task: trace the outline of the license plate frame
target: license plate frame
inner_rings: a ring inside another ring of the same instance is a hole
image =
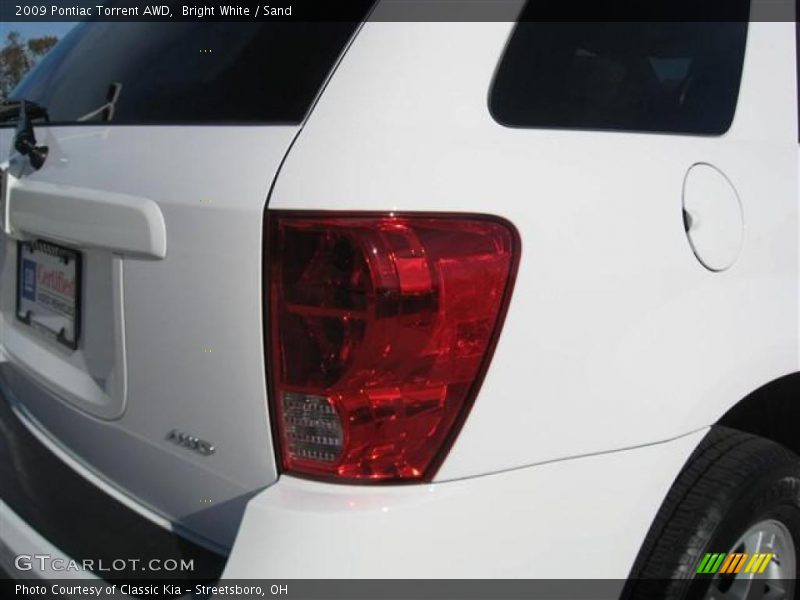
[[[59,344],[73,350],[77,349],[80,337],[81,321],[82,255],[80,251],[65,247],[45,240],[38,239],[33,241],[17,241],[17,263],[16,316],[20,322],[42,333]]]
[[[10,187],[9,183],[10,177],[8,170],[9,166],[7,162],[0,165],[0,229],[6,234],[10,233],[8,198],[10,194]]]

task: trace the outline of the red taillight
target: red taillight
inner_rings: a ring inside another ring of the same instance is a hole
[[[350,213],[287,213],[269,211],[269,333],[272,398],[284,469],[289,472],[347,480],[409,480],[431,478],[474,399],[500,329],[511,289],[518,252],[518,239],[512,225],[499,219],[477,216],[369,216]]]

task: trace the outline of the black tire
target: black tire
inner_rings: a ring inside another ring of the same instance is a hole
[[[797,565],[800,561],[800,458],[785,447],[760,437],[724,427],[713,427],[686,463],[659,510],[632,570],[622,597],[629,600],[684,599],[704,598],[711,581],[710,576],[696,575],[697,566],[706,552],[728,552],[744,532],[754,524],[767,519],[779,521],[791,533]],[[799,577],[796,568],[792,579]]]

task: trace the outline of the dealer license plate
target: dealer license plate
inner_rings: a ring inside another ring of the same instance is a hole
[[[77,348],[79,335],[80,323],[81,253],[43,240],[18,242],[17,309],[17,316],[20,321],[73,350]]]

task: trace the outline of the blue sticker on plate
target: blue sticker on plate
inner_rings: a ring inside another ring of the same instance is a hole
[[[34,261],[23,259],[22,264],[22,297],[34,302],[36,299],[36,264]]]

